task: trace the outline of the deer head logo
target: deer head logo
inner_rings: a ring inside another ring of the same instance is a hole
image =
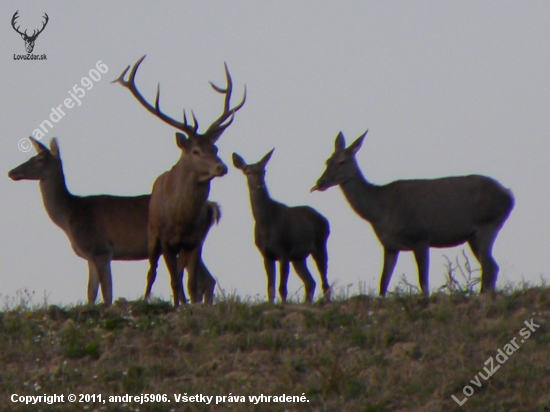
[[[25,46],[28,54],[32,53],[34,48],[35,42],[39,34],[43,31],[47,24],[49,19],[48,14],[44,13],[45,20],[41,29],[39,30],[34,30],[32,35],[27,35],[27,29],[25,32],[21,32],[19,29],[20,26],[15,26],[18,15],[18,11],[16,11],[12,18],[12,26],[17,33],[19,33],[25,42]]]

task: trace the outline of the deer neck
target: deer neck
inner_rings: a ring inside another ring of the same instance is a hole
[[[339,185],[343,193],[350,205],[354,210],[359,215],[370,222],[376,221],[380,213],[377,198],[377,194],[379,187],[367,181],[364,177],[356,163],[353,172],[349,178]]]
[[[248,182],[250,197],[252,213],[255,220],[259,225],[264,226],[268,225],[270,220],[270,211],[271,205],[275,203],[270,196],[264,180],[262,178],[259,182],[252,179],[248,179]]]
[[[69,192],[66,186],[62,166],[60,162],[59,168],[52,174],[40,180],[40,188],[44,205],[47,213],[50,218],[55,224],[64,229],[68,223],[66,218],[69,213],[74,200],[76,197]]]
[[[210,189],[210,181],[199,182],[197,171],[183,162],[175,165],[173,175],[175,177],[173,186],[175,193],[171,206],[177,211],[176,215],[179,216],[180,222],[187,222],[194,221],[200,217],[203,212],[204,207],[208,198]]]

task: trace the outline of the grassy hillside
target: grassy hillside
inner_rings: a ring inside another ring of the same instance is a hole
[[[195,305],[174,311],[169,301],[118,301],[111,307],[91,306],[32,308],[24,302],[0,313],[0,411],[96,410],[101,411],[363,411],[550,411],[550,289],[546,287],[525,287],[480,297],[467,290],[453,290],[432,295],[428,302],[415,293],[395,293],[385,299],[368,296],[342,298],[331,303],[274,305],[226,297],[210,307]],[[64,403],[27,405],[10,401],[14,393],[23,402],[26,396],[64,394]],[[169,402],[141,403],[122,398],[109,400],[109,396],[127,394],[165,394]],[[68,394],[96,395],[96,403],[68,403]],[[492,356],[494,374],[486,380],[490,366]],[[499,348],[509,358],[497,357]],[[203,399],[185,397],[203,394]],[[461,408],[451,395],[463,403]]]

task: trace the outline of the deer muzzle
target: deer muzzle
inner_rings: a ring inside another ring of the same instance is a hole
[[[316,191],[324,191],[328,189],[328,186],[323,185],[319,180],[310,190],[310,193]]]
[[[214,170],[214,176],[219,177],[223,176],[228,173],[228,169],[226,165],[222,163],[218,163],[215,167]]]
[[[22,180],[24,176],[23,175],[18,169],[20,168],[16,168],[11,170],[8,172],[8,177],[13,180],[15,181]]]
[[[207,171],[206,170],[201,173],[199,173],[199,182],[203,182],[211,180],[216,177],[221,177],[227,174],[228,170],[227,166],[225,164],[221,163],[217,163],[217,164],[213,166]]]

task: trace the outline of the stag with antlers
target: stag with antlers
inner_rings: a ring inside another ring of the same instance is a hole
[[[160,95],[158,87],[154,106],[147,102],[135,86],[135,77],[144,56],[133,65],[127,81],[125,77],[131,66],[127,67],[113,83],[119,83],[130,90],[134,97],[152,114],[179,130],[176,134],[176,142],[181,151],[180,159],[170,170],[160,175],[154,182],[149,209],[148,243],[150,268],[148,272],[146,296],[148,296],[156,275],[156,269],[159,257],[162,253],[170,275],[175,307],[186,302],[182,285],[182,269],[186,268],[188,272],[188,288],[192,303],[200,302],[200,280],[196,274],[208,226],[209,210],[206,206],[212,179],[227,174],[227,167],[217,155],[216,141],[232,122],[235,114],[244,104],[246,99],[246,87],[240,103],[231,108],[232,80],[226,64],[225,69],[227,87],[222,89],[211,82],[213,89],[225,96],[223,112],[203,133],[198,133],[199,123],[193,113],[193,125],[189,124],[184,110],[182,123],[161,112],[159,103]],[[212,290],[205,294],[206,303],[213,303],[213,286]]]
[[[45,20],[41,29],[37,30],[34,30],[32,35],[28,35],[26,29],[24,33],[19,30],[20,26],[16,26],[16,21],[19,16],[17,10],[12,18],[12,26],[15,31],[20,34],[25,42],[25,46],[28,54],[32,53],[34,48],[35,42],[40,33],[44,30],[49,20],[48,16],[45,12],[43,17]]]

